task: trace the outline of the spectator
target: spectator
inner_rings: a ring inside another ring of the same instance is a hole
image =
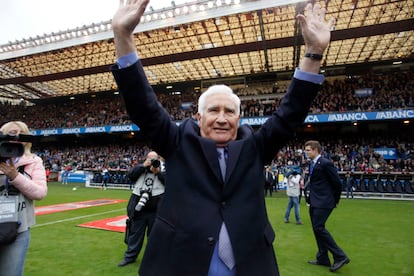
[[[346,194],[346,198],[349,198],[350,195],[352,199],[354,198],[353,191],[354,187],[353,186],[353,180],[354,182],[353,175],[351,174],[352,173],[348,171],[345,176],[345,182]]]
[[[271,166],[267,166],[265,169],[265,179],[264,192],[266,197],[269,193],[269,195],[272,196],[273,189],[274,187],[275,177],[272,171],[272,170]]]
[[[289,223],[290,222],[289,218],[292,207],[294,208],[295,218],[297,225],[302,225],[303,223],[300,217],[299,197],[300,191],[300,185],[302,170],[297,166],[291,166],[286,170],[284,175],[287,179],[286,193],[289,199],[285,214],[285,218],[284,223]]]
[[[103,190],[107,190],[109,179],[110,177],[108,169],[105,166],[102,171],[102,188]]]
[[[69,176],[72,169],[72,166],[69,164],[67,164],[64,168],[64,170],[62,174],[62,185],[67,185],[68,183]]]

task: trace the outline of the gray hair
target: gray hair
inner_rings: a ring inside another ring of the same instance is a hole
[[[236,95],[230,87],[226,85],[221,84],[219,85],[213,85],[209,87],[206,91],[202,93],[198,100],[198,114],[199,112],[201,116],[202,115],[206,107],[206,98],[211,95],[218,94],[225,94],[230,96],[233,100],[236,105],[236,115],[240,115],[240,108],[241,102],[240,98]]]

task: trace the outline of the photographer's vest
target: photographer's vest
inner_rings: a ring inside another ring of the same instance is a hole
[[[150,190],[152,196],[157,196],[163,194],[165,190],[164,186],[156,175],[152,173],[147,172],[143,172],[139,177],[135,184],[134,189],[132,193],[140,197],[142,189],[143,190]]]

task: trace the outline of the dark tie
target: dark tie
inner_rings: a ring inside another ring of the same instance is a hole
[[[314,166],[314,162],[313,159],[310,163],[310,165],[309,174],[312,175]]]
[[[223,222],[220,229],[218,245],[218,254],[220,258],[227,267],[231,270],[235,264],[233,252],[228,232],[225,223]],[[226,172],[227,150],[223,148],[217,148],[219,162],[222,176],[223,180],[225,180]]]
[[[227,153],[225,149],[223,148],[217,148],[219,164],[220,166],[222,177],[223,181],[224,179],[225,181],[226,171],[227,163],[226,165],[227,159]]]

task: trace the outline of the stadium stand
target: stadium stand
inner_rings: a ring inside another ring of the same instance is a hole
[[[414,97],[412,91],[414,87],[414,71],[403,71],[377,75],[365,74],[348,79],[344,76],[335,78],[333,81],[328,79],[324,84],[322,90],[315,100],[311,108],[311,113],[348,112],[352,111],[397,110],[414,107]],[[16,117],[27,118],[28,123],[32,128],[37,129],[56,127],[76,127],[131,124],[119,96],[115,97],[110,94],[102,96],[102,98],[70,100],[66,98],[55,98],[44,101],[32,106],[13,105],[7,102],[1,102],[1,122],[9,121]],[[172,116],[174,120],[179,121],[185,118],[193,116],[196,111],[196,101],[198,94],[190,93],[179,96],[158,93],[158,97],[161,103]],[[253,96],[242,96],[242,117],[266,116],[275,110],[279,104],[281,95],[275,95],[272,99],[268,97],[258,99]],[[376,91],[373,95],[363,97],[354,95],[356,81],[360,87],[370,87]],[[255,89],[261,92],[255,97],[269,95],[264,92],[269,85],[264,84],[263,89],[257,83]],[[190,103],[188,106],[183,103]]]
[[[383,198],[387,195],[404,198],[414,193],[413,183],[414,161],[413,125],[414,111],[413,18],[410,9],[403,8],[413,5],[411,0],[373,2],[368,0],[359,0],[356,6],[353,1],[324,1],[329,4],[328,16],[335,15],[337,20],[330,49],[325,55],[323,68],[326,78],[321,91],[311,107],[311,119],[299,131],[294,142],[283,148],[271,164],[277,171],[291,161],[306,168],[302,147],[306,139],[318,139],[322,142],[325,154],[335,162],[341,176],[347,171],[354,171],[356,196]],[[51,170],[50,180],[58,179],[60,170],[70,163],[75,170],[89,171],[92,176],[92,182],[101,183],[101,169],[108,166],[112,185],[127,188],[129,184],[124,173],[149,151],[141,142],[138,130],[110,131],[85,133],[57,134],[52,132],[62,129],[76,131],[81,127],[101,128],[108,126],[127,126],[131,124],[109,70],[114,61],[114,46],[109,21],[97,29],[95,24],[56,34],[40,36],[33,41],[28,40],[11,42],[7,45],[0,45],[0,124],[12,120],[24,120],[42,139],[34,148]],[[203,11],[210,16],[201,18],[196,11],[189,15],[175,15],[180,23],[174,26],[158,21],[155,29],[138,29],[136,35],[136,43],[145,46],[140,56],[161,103],[175,121],[194,116],[197,106],[196,100],[201,92],[214,82],[231,85],[242,100],[242,117],[253,121],[252,128],[257,127],[279,104],[303,50],[303,45],[298,36],[300,30],[291,27],[296,13],[303,8],[303,3],[277,5],[277,1],[255,0],[253,9],[249,0],[242,1],[237,14],[230,4]],[[323,116],[340,117],[332,121],[316,122]],[[362,116],[374,111],[377,117],[366,119]],[[379,149],[390,149],[396,154],[390,157],[387,150],[379,153]],[[221,17],[215,16],[219,8]],[[171,10],[184,8],[179,5]],[[350,118],[341,119],[351,113]],[[151,23],[143,22],[141,27]]]

